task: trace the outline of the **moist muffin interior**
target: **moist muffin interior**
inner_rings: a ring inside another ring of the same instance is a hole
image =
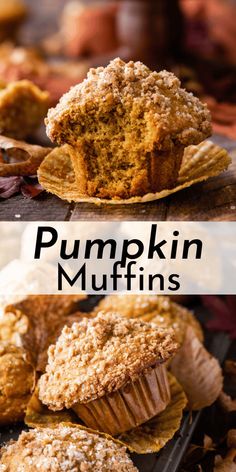
[[[63,96],[56,108],[50,110],[46,121],[48,136],[59,144],[67,143],[72,145],[82,174],[85,173],[86,186],[85,191],[90,195],[95,195],[105,198],[116,196],[125,198],[157,190],[158,171],[170,174],[170,182],[165,178],[165,184],[172,186],[176,180],[185,145],[198,143],[210,134],[211,130],[209,113],[206,107],[191,94],[180,88],[180,82],[173,74],[165,71],[159,72],[152,72],[140,62],[125,63],[119,59],[115,59],[105,68],[91,69],[86,80],[81,84],[72,88],[69,93]],[[163,160],[166,161],[167,169],[163,168]],[[77,166],[74,160],[75,174]]]

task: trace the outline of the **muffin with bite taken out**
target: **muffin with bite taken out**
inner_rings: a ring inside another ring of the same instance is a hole
[[[175,187],[185,148],[190,145],[199,143],[211,134],[210,115],[206,106],[190,93],[181,88],[180,81],[170,71],[154,72],[140,62],[132,62],[126,63],[117,58],[104,68],[91,69],[86,79],[62,97],[56,108],[50,109],[46,121],[48,137],[59,145],[67,143],[70,147],[70,153],[79,192],[85,195],[109,199],[118,198],[126,199]]]

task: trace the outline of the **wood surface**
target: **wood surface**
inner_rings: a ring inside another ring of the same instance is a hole
[[[214,141],[226,148],[227,148],[232,158],[232,163],[229,169],[218,177],[212,178],[204,183],[198,184],[161,200],[143,204],[121,205],[103,205],[97,206],[93,204],[84,203],[76,204],[70,204],[61,200],[55,196],[44,193],[34,200],[27,199],[20,195],[14,196],[7,200],[0,200],[0,220],[13,221],[21,220],[28,221],[47,221],[60,221],[79,220],[102,221],[111,220],[116,221],[123,220],[127,221],[131,220],[156,221],[236,221],[236,142],[220,136],[215,136]]]

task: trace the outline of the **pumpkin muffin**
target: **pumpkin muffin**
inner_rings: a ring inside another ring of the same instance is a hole
[[[18,421],[22,421],[24,417],[26,408],[31,396],[33,390],[35,386],[35,370],[31,359],[28,353],[24,349],[6,343],[0,342],[0,425],[6,425]]]
[[[126,63],[117,57],[105,68],[90,69],[86,79],[63,96],[56,108],[49,111],[46,121],[48,135],[55,143],[71,145],[71,158],[79,193],[104,198],[127,198],[172,188],[176,185],[185,147],[202,141],[211,134],[210,115],[206,107],[198,99],[180,87],[180,80],[168,71],[153,72],[140,62],[132,62]]]
[[[184,340],[187,328],[191,326],[195,334],[200,341],[203,341],[203,333],[200,324],[191,311],[184,307],[174,302],[167,296],[151,295],[125,295],[119,294],[117,295],[111,295],[104,297],[94,309],[95,314],[101,311],[110,312],[115,311],[127,318],[139,318],[145,321],[154,323],[160,327],[165,328],[173,328],[177,342],[182,344]]]
[[[17,139],[23,139],[32,134],[38,127],[41,123],[47,112],[49,104],[49,96],[47,92],[41,91],[38,87],[28,80],[22,80],[20,81],[12,82],[7,85],[1,84],[0,91],[0,134]]]
[[[68,424],[60,424],[53,428],[39,428],[26,432],[22,432],[18,440],[3,447],[0,468],[0,472],[34,472],[39,469],[42,472],[102,472],[100,471],[109,472],[133,472],[138,471],[127,454],[125,448],[120,445],[111,439],[78,428]]]
[[[65,325],[71,326],[75,321],[79,321],[85,316],[89,316],[88,314],[78,311],[78,302],[87,297],[82,295],[32,295],[14,304],[5,307],[2,318],[0,316],[0,341],[7,342],[23,348],[30,352],[35,364],[37,371],[44,372],[47,364],[47,354],[48,348],[51,344],[55,343]]]
[[[48,363],[45,374],[39,379],[39,399],[55,412],[64,408],[72,408],[87,426],[114,435],[126,431],[144,423],[165,409],[170,400],[170,391],[166,372],[165,363],[176,351],[177,345],[174,341],[172,331],[155,327],[155,325],[136,320],[126,319],[115,313],[101,313],[91,319],[84,319],[79,323],[75,323],[70,327],[65,327],[56,344],[50,347],[48,353]]]

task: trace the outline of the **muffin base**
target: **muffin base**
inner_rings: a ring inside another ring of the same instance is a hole
[[[134,428],[144,423],[164,410],[170,401],[170,391],[166,368],[164,364],[159,364],[151,368],[137,380],[129,383],[115,392],[97,399],[86,404],[77,404],[73,406],[73,409],[80,419],[89,427],[112,435],[116,435]]]
[[[114,162],[111,158],[109,164],[104,164],[101,156],[96,156],[96,152],[90,142],[89,146],[84,139],[74,147],[70,147],[71,159],[75,174],[75,178],[77,185],[79,191],[92,197],[105,198],[124,198],[126,199],[137,196],[142,196],[150,192],[157,192],[166,189],[171,189],[176,185],[184,153],[184,147],[179,145],[175,146],[172,150],[164,151],[158,150],[146,153],[145,156],[137,156],[137,161],[135,162],[127,156],[127,161]]]
[[[113,198],[111,199],[104,199],[88,196],[85,191],[79,190],[75,179],[75,175],[71,160],[71,153],[69,152],[68,145],[53,149],[44,160],[38,171],[38,177],[40,182],[44,189],[64,200],[70,202],[84,202],[99,205],[104,204],[121,205],[119,204],[127,205],[139,203],[143,204],[153,201],[162,199],[172,194],[176,193],[197,183],[205,181],[211,177],[214,177],[226,170],[231,163],[231,159],[226,150],[214,144],[210,141],[205,141],[196,146],[191,146],[185,149],[184,156],[179,173],[178,181],[175,187],[171,189],[165,189],[159,192],[148,193],[142,197],[138,196],[126,199]],[[86,179],[84,182],[86,189]]]

